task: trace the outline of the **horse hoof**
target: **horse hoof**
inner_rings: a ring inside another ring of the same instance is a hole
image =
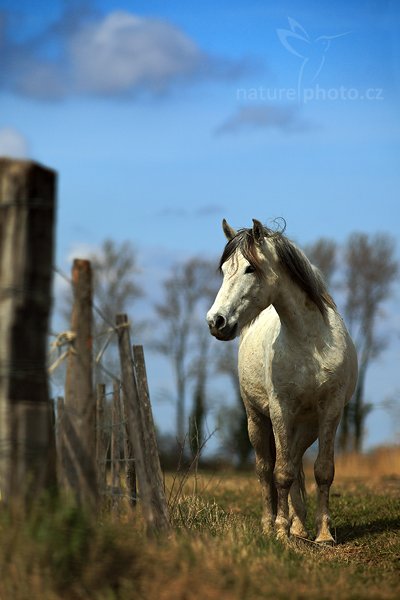
[[[292,522],[292,523],[290,527],[290,534],[294,537],[302,538],[307,540],[310,536],[307,530],[301,521],[298,517],[295,517]]]
[[[316,543],[321,546],[332,547],[336,546],[336,541],[334,540],[332,536],[319,536],[315,539],[315,543]]]
[[[274,525],[274,521],[272,519],[266,518],[267,519],[262,519],[261,526],[262,524],[262,529],[263,533],[267,536],[269,536],[274,533],[275,529]]]
[[[296,525],[296,526],[292,525],[290,529],[290,535],[296,538],[305,539],[309,539],[310,537],[309,533],[304,526],[300,525]]]
[[[289,541],[289,533],[287,529],[285,528],[276,528],[276,534],[275,532],[276,538],[277,540],[284,543],[288,543]]]

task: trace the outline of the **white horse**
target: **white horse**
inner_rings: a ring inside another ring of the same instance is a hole
[[[264,227],[258,220],[253,220],[253,228],[236,231],[223,220],[223,229],[228,241],[220,262],[223,281],[214,303],[207,315],[210,333],[220,340],[230,340],[240,334],[238,369],[242,398],[247,412],[249,437],[255,451],[257,474],[261,485],[264,505],[262,523],[265,533],[275,528],[277,537],[284,539],[290,535],[308,537],[305,522],[306,513],[303,494],[302,457],[307,448],[318,438],[319,448],[314,470],[318,491],[316,523],[316,543],[334,543],[329,527],[329,493],[334,475],[334,452],[335,436],[344,406],[352,396],[357,380],[357,358],[353,343],[319,272],[287,237]]]

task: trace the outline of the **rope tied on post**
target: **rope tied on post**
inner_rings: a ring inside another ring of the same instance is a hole
[[[71,331],[67,330],[58,334],[54,334],[56,338],[51,345],[51,349],[60,351],[63,346],[68,346],[66,350],[61,354],[58,357],[51,365],[47,370],[50,376],[70,354],[77,354],[73,344],[76,338],[76,332]]]
[[[97,364],[99,364],[103,355],[109,344],[114,334],[118,332],[119,329],[126,328],[130,328],[130,322],[118,324],[109,328],[104,332],[96,337],[100,337],[104,335],[108,335],[96,357],[95,362]]]

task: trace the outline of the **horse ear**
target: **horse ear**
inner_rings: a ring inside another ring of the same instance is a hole
[[[261,222],[255,219],[253,219],[253,234],[255,242],[260,245],[264,242],[265,232],[264,227]]]
[[[222,227],[225,235],[228,240],[229,241],[233,239],[236,236],[237,232],[229,225],[225,219],[223,219],[222,223]]]

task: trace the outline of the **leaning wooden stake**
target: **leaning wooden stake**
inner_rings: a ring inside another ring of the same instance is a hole
[[[64,451],[65,445],[63,437],[64,425],[64,398],[58,395],[57,400],[56,429],[56,441],[57,463],[56,461],[57,468],[57,472],[58,480],[62,486],[62,481],[63,467],[65,460]]]
[[[135,345],[132,347],[133,353],[133,360],[137,391],[140,404],[144,435],[142,439],[143,448],[146,456],[150,458],[151,463],[160,464],[154,423],[151,405],[144,354],[143,345]],[[160,466],[157,471],[157,484],[164,490],[164,486],[161,469]]]
[[[139,495],[146,524],[149,531],[167,531],[170,527],[168,509],[165,496],[159,459],[157,449],[153,443],[155,439],[154,432],[149,430],[141,406],[142,398],[139,398],[131,351],[129,327],[127,315],[117,315],[116,322],[118,336],[122,376],[123,391],[127,398],[128,410],[128,425],[133,446],[139,487]]]
[[[123,424],[122,433],[123,431],[123,446],[125,467],[126,485],[129,497],[129,501],[132,508],[135,508],[137,500],[136,470],[133,450],[128,423],[129,408],[128,406],[126,394],[122,393],[121,396],[121,412]]]
[[[92,375],[92,277],[90,261],[75,259],[72,270],[72,279],[74,295],[74,303],[71,321],[71,330],[76,334],[73,347],[68,357],[65,388],[64,429],[63,434],[66,447],[66,460],[64,464],[64,474],[63,481],[66,489],[74,494],[79,503],[94,508],[97,502],[98,494],[95,459],[96,445],[96,403],[93,392]]]
[[[112,416],[111,443],[111,475],[112,497],[112,504],[114,509],[118,508],[121,493],[120,482],[120,438],[121,420],[120,397],[120,383],[114,380],[113,385]]]
[[[51,304],[51,294],[54,234],[56,182],[56,173],[33,162],[0,158],[0,498],[7,502],[12,500],[26,506],[43,490],[54,486],[56,477],[54,442],[54,430],[52,424],[46,364],[48,323]]]
[[[106,388],[105,384],[97,384],[96,405],[96,454],[97,472],[99,493],[105,493],[106,489],[107,459],[107,438],[104,414],[106,397]]]

